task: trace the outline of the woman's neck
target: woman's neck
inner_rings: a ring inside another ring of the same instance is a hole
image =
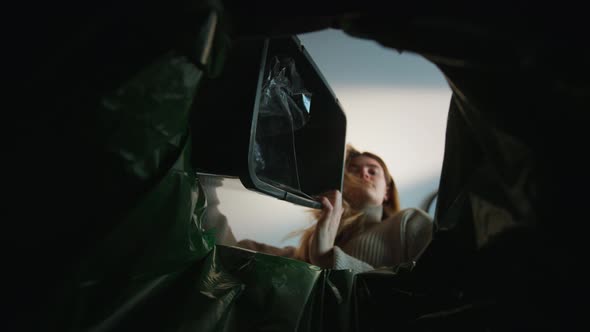
[[[383,206],[382,205],[378,206],[367,207],[361,210],[365,219],[365,221],[370,222],[379,222],[382,220],[383,214]]]

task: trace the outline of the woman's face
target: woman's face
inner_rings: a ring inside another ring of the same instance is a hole
[[[352,159],[349,163],[347,169],[348,174],[352,176],[353,180],[345,181],[344,195],[345,199],[354,207],[360,209],[369,207],[382,205],[388,198],[388,190],[386,181],[384,171],[380,164],[374,159],[368,156],[360,155]]]

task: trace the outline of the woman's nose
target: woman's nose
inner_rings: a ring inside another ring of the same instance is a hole
[[[363,167],[362,173],[362,177],[363,179],[370,180],[370,174],[368,169],[364,168]]]

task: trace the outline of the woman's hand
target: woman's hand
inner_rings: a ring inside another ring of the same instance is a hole
[[[340,223],[343,211],[342,204],[342,195],[339,190],[331,191],[320,197],[320,201],[323,207],[321,216],[317,223],[315,231],[310,242],[309,253],[311,263],[324,268],[329,268],[332,266],[333,254],[333,249],[334,243]]]

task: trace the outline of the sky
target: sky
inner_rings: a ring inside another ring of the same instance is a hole
[[[425,198],[438,187],[444,151],[446,121],[451,94],[449,87],[441,72],[432,64],[420,56],[385,48],[373,41],[351,37],[338,30],[325,30],[297,36],[331,87],[343,108],[347,119],[347,141],[360,150],[369,151],[381,156],[389,167],[398,188],[402,207],[419,207]],[[245,189],[237,179],[225,179],[222,186],[217,191],[220,202],[219,209],[226,217],[236,237],[240,239],[247,238],[278,246],[295,245],[299,238],[284,239],[288,234],[308,226],[313,222],[308,209]]]

